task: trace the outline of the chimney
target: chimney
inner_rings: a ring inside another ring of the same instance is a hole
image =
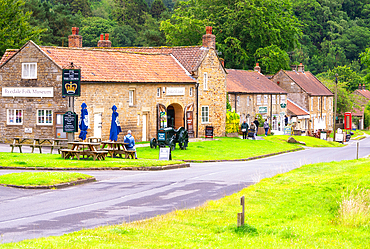
[[[291,69],[292,71],[296,71],[297,69],[297,65],[291,65]]]
[[[361,83],[359,83],[358,90],[362,90],[362,86]]]
[[[206,33],[207,34],[203,35],[203,47],[211,48],[215,49],[215,35],[212,34],[212,28],[211,26],[207,26],[206,29]]]
[[[298,66],[298,70],[296,71],[304,73],[304,66],[301,62]]]
[[[257,64],[256,62],[256,66],[254,67],[254,71],[258,71],[257,72],[261,73],[261,69],[258,62]]]
[[[366,90],[366,87],[364,83],[363,84],[362,89],[365,90]]]
[[[222,58],[220,58],[220,61],[223,67],[225,67],[225,60]]]
[[[105,41],[104,38],[104,34],[101,34],[100,36],[100,40],[98,42],[97,46],[100,47],[111,47],[111,41],[109,41],[109,33],[106,33],[105,36]]]
[[[69,35],[68,38],[68,47],[82,48],[82,36],[78,34],[79,32],[79,28],[75,27],[72,27],[72,35]]]

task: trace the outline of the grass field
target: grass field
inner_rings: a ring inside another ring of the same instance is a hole
[[[57,184],[75,181],[83,179],[88,179],[93,177],[88,175],[79,173],[61,172],[24,172],[20,173],[15,173],[0,175],[0,184],[8,185],[7,184],[22,186],[49,186]]]
[[[345,145],[335,142],[330,142],[313,137],[307,136],[292,136],[298,141],[305,142],[307,147],[341,147]],[[265,137],[266,140],[273,141],[279,141],[286,142],[290,136],[286,135],[275,135],[273,136],[269,136]]]
[[[8,244],[1,244],[0,248],[275,248],[370,248],[370,214],[369,210],[370,198],[370,174],[369,159],[307,165],[293,171],[264,180],[240,192],[217,201],[211,201],[198,208],[186,210],[179,210],[166,215],[132,223],[80,231],[58,237],[50,237]],[[239,228],[236,225],[237,212],[241,212],[240,198],[245,195],[246,213],[246,226]]]

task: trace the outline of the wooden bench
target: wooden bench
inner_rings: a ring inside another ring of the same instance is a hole
[[[133,158],[134,160],[135,156],[136,150],[127,150],[126,147],[124,151],[125,155],[125,159],[130,159],[130,155],[132,160]]]
[[[19,152],[22,153],[22,149],[20,148],[24,145],[20,144],[18,144],[12,143],[14,144],[9,144],[11,148],[11,153],[13,153],[14,148],[17,147],[19,148]]]
[[[97,160],[102,161],[100,160],[104,160],[108,153],[108,151],[87,151],[77,150],[65,149],[61,149],[60,151],[63,159],[67,159],[71,158],[72,160],[76,155],[77,160],[80,160],[80,155],[92,156],[94,161]]]

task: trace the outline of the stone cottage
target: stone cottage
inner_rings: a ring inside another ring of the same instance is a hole
[[[303,110],[309,113],[309,119],[304,114],[301,126],[303,131],[309,130],[314,131],[320,129],[333,130],[333,93],[310,72],[304,70],[304,66],[302,63],[298,66],[292,66],[292,70],[281,70],[273,76],[271,80],[287,92],[288,99],[293,102]]]
[[[244,119],[249,125],[259,113],[264,119],[268,119],[272,131],[276,134],[282,134],[284,127],[284,116],[286,115],[287,97],[287,92],[275,84],[261,73],[261,69],[257,62],[257,64],[253,71],[238,70],[232,69],[227,69],[227,89],[229,102],[232,107],[240,116],[240,121],[244,123]]]
[[[0,130],[2,137],[9,138],[16,136],[25,137],[65,137],[62,127],[62,116],[67,110],[68,100],[62,96],[62,69],[68,67],[72,61],[74,66],[81,69],[81,97],[75,97],[74,110],[79,115],[81,103],[85,102],[89,113],[90,127],[87,137],[100,137],[104,140],[108,139],[113,105],[118,107],[119,118],[123,132],[131,130],[137,141],[146,141],[155,136],[158,128],[169,126],[177,128],[184,126],[188,129],[190,136],[197,137],[204,136],[205,126],[214,126],[214,136],[225,136],[226,104],[226,72],[219,59],[215,47],[215,39],[211,27],[207,27],[207,33],[203,37],[203,45],[190,47],[136,48],[112,48],[108,33],[101,36],[97,48],[82,48],[82,38],[78,33],[78,28],[72,28],[72,33],[69,37],[69,47],[57,47],[39,46],[30,40],[20,50],[7,50],[0,62],[0,85],[2,89],[1,104]],[[121,133],[119,139],[125,134]]]

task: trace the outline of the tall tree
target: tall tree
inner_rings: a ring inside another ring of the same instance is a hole
[[[0,7],[0,55],[4,55],[3,54],[7,48],[19,48],[31,39],[38,43],[40,33],[45,31],[37,27],[33,27],[28,23],[31,13],[23,11],[24,1],[22,0],[2,0]]]
[[[145,22],[145,17],[147,16],[144,14],[149,12],[149,11],[147,3],[143,0],[114,0],[115,4],[115,9],[114,7],[113,13],[114,19],[120,23],[122,25],[128,25],[132,27],[136,30],[140,30],[141,24],[142,26]]]
[[[167,9],[164,4],[162,0],[155,0],[152,4],[150,10],[150,12],[153,17],[154,18],[158,20],[163,12],[167,10]]]

